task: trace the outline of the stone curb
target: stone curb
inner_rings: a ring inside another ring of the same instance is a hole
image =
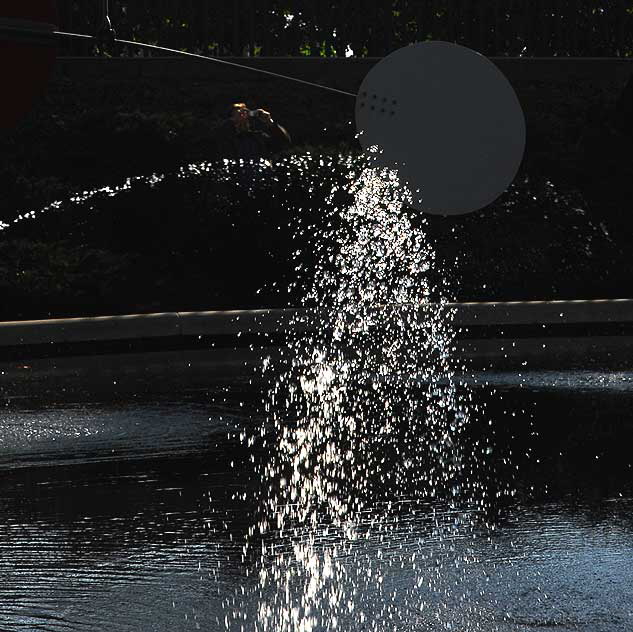
[[[263,309],[255,310],[180,312],[25,321],[0,322],[0,348],[26,345],[144,339],[152,338],[277,333],[291,330],[310,329],[324,319],[317,312],[298,309]],[[421,309],[420,318],[424,318],[426,311],[436,315],[439,310],[454,311],[454,324],[459,327],[480,326],[571,324],[596,323],[633,323],[633,298],[616,300],[542,301],[520,302],[433,304]],[[399,306],[386,306],[375,309],[397,310]]]

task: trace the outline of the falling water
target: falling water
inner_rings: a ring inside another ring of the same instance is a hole
[[[458,391],[457,366],[453,351],[456,330],[444,287],[432,287],[429,274],[437,259],[422,225],[416,227],[406,208],[412,195],[399,181],[395,171],[363,162],[358,172],[350,171],[347,189],[352,203],[337,205],[339,189],[335,184],[326,204],[332,233],[320,242],[316,275],[306,289],[304,305],[310,309],[295,318],[293,331],[266,402],[269,421],[249,442],[267,445],[269,454],[260,470],[262,483],[259,521],[252,527],[245,551],[260,546],[257,630],[263,632],[311,632],[319,630],[397,630],[427,617],[429,594],[440,595],[445,589],[439,569],[445,552],[443,542],[467,533],[473,526],[478,492],[467,471],[461,437],[469,422],[468,396]],[[408,529],[408,518],[421,512],[429,518],[426,539],[438,540],[436,570],[413,577],[409,587],[385,581],[386,575],[416,554],[415,550],[390,551],[390,538]],[[380,542],[378,558],[365,554],[366,542]],[[442,623],[441,603],[436,603],[435,622]]]
[[[14,225],[30,220],[34,220],[51,212],[64,210],[90,203],[95,204],[104,198],[113,198],[123,193],[131,191],[135,186],[146,186],[151,190],[171,176],[180,180],[198,178],[211,179],[215,182],[235,182],[240,180],[239,175],[247,168],[253,175],[248,192],[252,193],[257,180],[255,174],[260,174],[272,165],[267,161],[263,160],[224,159],[220,161],[207,161],[184,165],[178,168],[174,174],[155,174],[128,177],[120,185],[106,185],[76,192],[72,194],[65,200],[56,200],[36,210],[19,211],[9,223],[0,220],[0,232],[10,228]]]

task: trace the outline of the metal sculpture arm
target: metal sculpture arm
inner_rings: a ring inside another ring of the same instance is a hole
[[[116,33],[111,21],[109,14],[109,0],[100,0],[99,28],[96,34],[96,39],[97,45],[101,53],[103,54],[114,49],[116,38]]]

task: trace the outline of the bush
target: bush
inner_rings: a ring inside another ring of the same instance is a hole
[[[205,163],[189,170],[183,168],[158,182],[149,178],[136,180],[117,193],[103,191],[88,200],[68,204],[15,225],[5,232],[1,260],[3,288],[13,299],[5,309],[5,318],[12,314],[31,317],[43,313],[88,313],[282,306],[297,304],[300,291],[287,292],[290,283],[311,276],[317,241],[334,253],[337,245],[324,240],[337,217],[325,212],[325,199],[334,185],[341,187],[346,184],[346,157],[333,152],[295,154],[279,160],[273,169],[265,171],[249,193],[240,164]],[[619,288],[630,279],[630,266],[601,226],[592,221],[579,194],[563,190],[547,179],[522,177],[499,202],[479,213],[449,218],[417,216],[436,245],[441,266],[436,275],[449,275],[456,300],[514,300],[619,296]],[[351,201],[343,189],[335,202],[340,205]]]
[[[0,289],[3,299],[0,309],[0,316],[4,319],[43,318],[51,316],[70,316],[94,312],[92,306],[114,309],[129,300],[125,290],[134,271],[134,257],[124,254],[117,254],[87,246],[80,246],[64,240],[49,242],[16,239],[0,243]]]

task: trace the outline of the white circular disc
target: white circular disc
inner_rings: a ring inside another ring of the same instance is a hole
[[[356,101],[356,125],[364,151],[376,145],[380,153],[371,155],[377,165],[396,168],[402,182],[408,185],[414,197],[414,208],[431,214],[454,215],[467,213],[483,208],[504,193],[516,176],[525,150],[526,128],[523,110],[511,85],[496,65],[484,56],[466,47],[442,41],[433,41],[408,45],[390,54],[373,67],[362,82]]]

